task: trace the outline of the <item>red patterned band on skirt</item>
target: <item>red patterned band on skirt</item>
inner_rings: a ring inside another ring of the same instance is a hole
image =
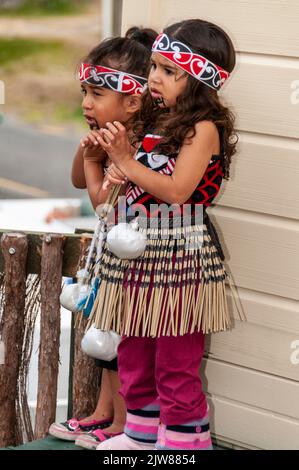
[[[89,325],[94,323],[96,327],[107,331],[111,329],[125,335],[155,337],[167,335],[181,335],[197,331],[210,332],[227,330],[232,325],[227,305],[225,284],[227,273],[218,251],[210,236],[206,224],[198,226],[183,227],[179,229],[169,229],[167,238],[160,237],[154,238],[152,229],[139,229],[146,232],[148,240],[145,252],[138,259],[128,260],[119,259],[111,253],[105,243],[99,270],[100,284],[96,300],[90,316]],[[176,238],[178,231],[180,236]]]

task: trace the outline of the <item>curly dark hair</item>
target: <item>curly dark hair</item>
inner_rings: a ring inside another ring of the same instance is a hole
[[[158,150],[170,154],[178,151],[184,142],[190,140],[195,134],[195,124],[200,121],[208,120],[213,122],[217,127],[220,138],[223,173],[225,179],[229,179],[229,171],[232,157],[235,153],[238,138],[234,128],[235,116],[229,108],[222,104],[216,90],[212,89],[188,74],[187,85],[182,94],[178,98],[174,109],[161,109],[156,106],[148,90],[144,94],[140,115],[140,120],[136,121],[134,128],[136,139],[140,141],[146,133],[154,131],[163,136]],[[200,19],[193,19],[177,23],[166,28],[164,32],[189,46],[193,51],[201,54],[230,73],[235,67],[235,51],[231,39],[219,26]]]

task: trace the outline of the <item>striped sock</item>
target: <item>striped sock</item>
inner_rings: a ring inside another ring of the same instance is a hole
[[[162,450],[213,450],[209,427],[209,419],[207,414],[204,418],[184,424],[171,426],[169,425],[160,424],[158,434],[158,438],[155,449]]]
[[[159,400],[157,400],[148,405],[141,409],[133,410],[127,410],[127,416],[125,428],[124,433],[130,438],[136,441],[143,443],[156,443],[157,439],[158,430],[159,424],[160,409]]]

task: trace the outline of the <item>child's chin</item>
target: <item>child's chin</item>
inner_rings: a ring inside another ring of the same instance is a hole
[[[94,123],[89,124],[90,130],[100,130],[100,125],[99,127],[98,123],[94,122]]]
[[[156,105],[157,106],[161,108],[166,108],[167,106],[165,102],[163,97],[158,97],[160,98],[156,98],[154,101]]]

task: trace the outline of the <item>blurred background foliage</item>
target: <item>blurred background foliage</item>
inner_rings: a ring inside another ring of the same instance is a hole
[[[4,115],[48,130],[57,130],[57,132],[72,131],[81,132],[87,127],[82,118],[80,86],[76,74],[80,61],[101,39],[101,0],[0,0],[0,78],[5,84],[5,105],[0,108]]]
[[[49,15],[54,15],[73,14],[82,12],[88,4],[88,0],[0,0],[0,14],[13,16],[24,15],[30,16]]]

